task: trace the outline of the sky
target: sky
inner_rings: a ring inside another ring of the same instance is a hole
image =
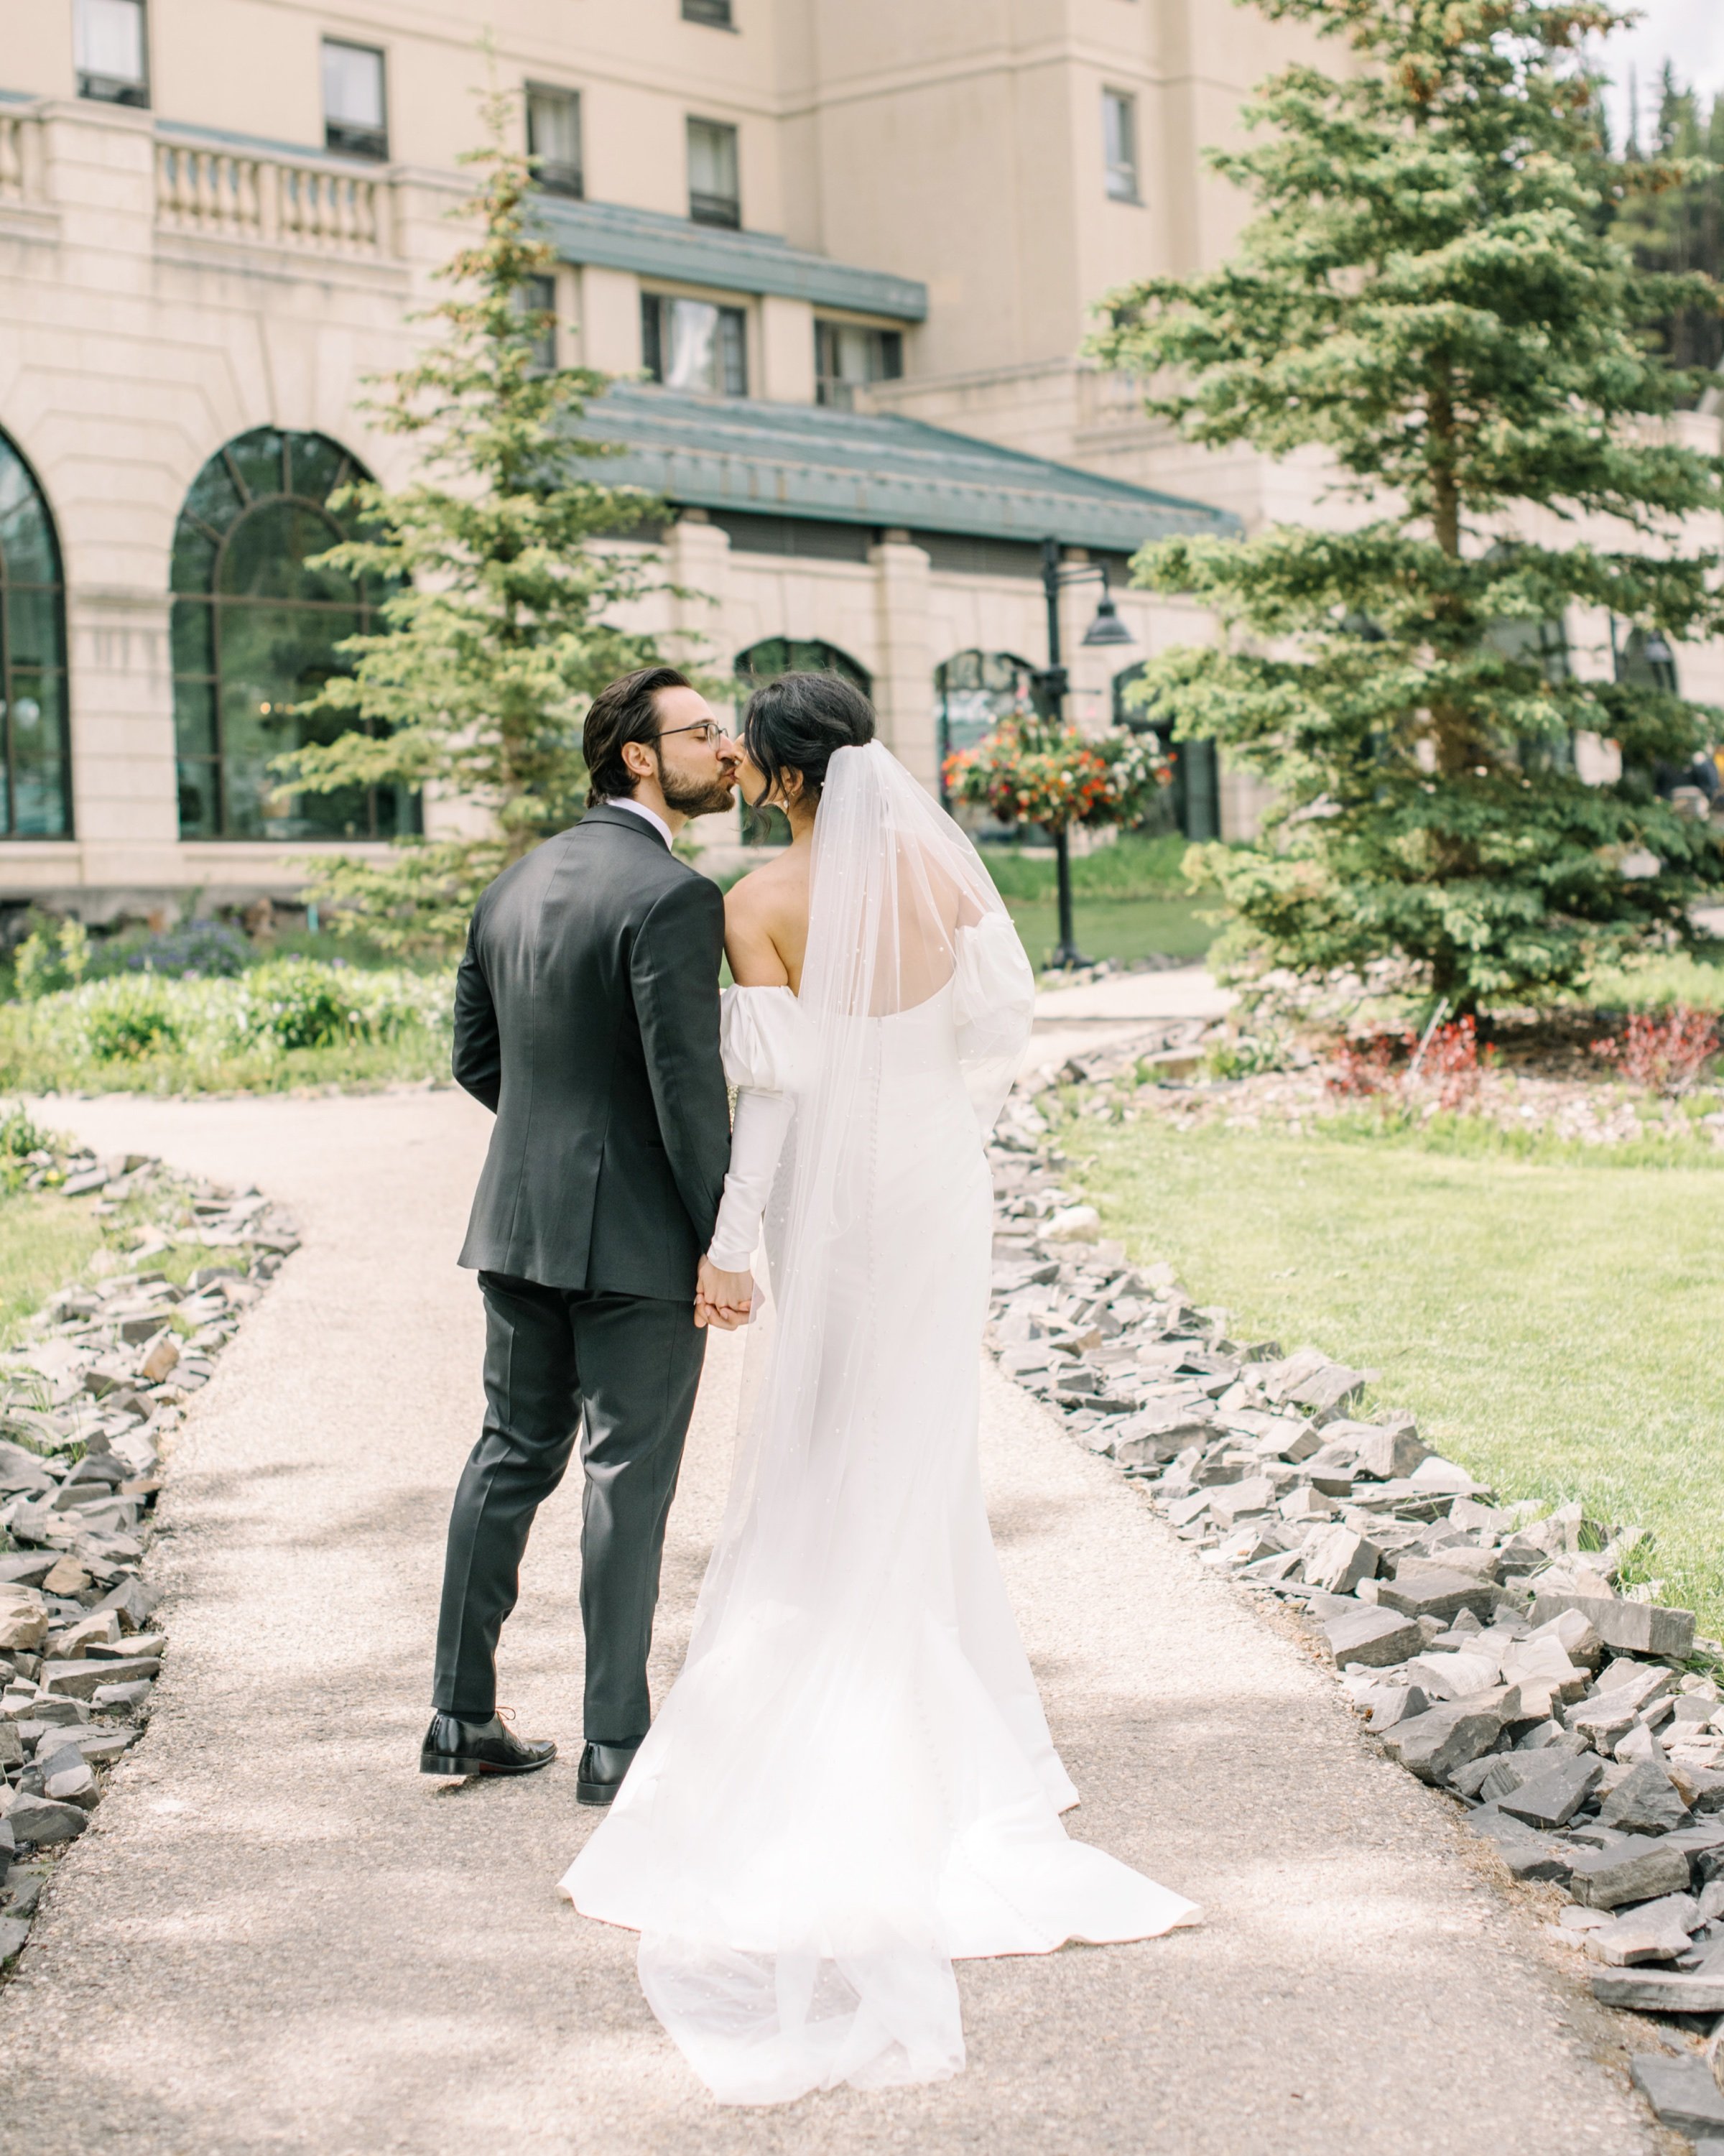
[[[1631,66],[1639,80],[1643,141],[1646,139],[1650,116],[1655,111],[1659,81],[1665,59],[1674,61],[1679,78],[1714,98],[1724,91],[1724,0],[1637,0],[1642,21],[1607,41],[1603,58],[1614,85],[1610,100],[1613,136],[1619,142],[1624,138],[1629,107],[1629,86]]]

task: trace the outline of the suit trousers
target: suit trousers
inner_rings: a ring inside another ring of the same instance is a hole
[[[470,1721],[489,1718],[495,1707],[495,1652],[501,1626],[517,1601],[520,1566],[537,1507],[561,1482],[578,1436],[584,1479],[581,1600],[586,1650],[583,1731],[588,1742],[624,1745],[643,1738],[650,1721],[646,1674],[665,1527],[703,1361],[706,1332],[695,1325],[691,1302],[552,1286],[480,1271],[487,1327],[484,1429],[461,1476],[450,1517],[436,1656],[434,1706]]]

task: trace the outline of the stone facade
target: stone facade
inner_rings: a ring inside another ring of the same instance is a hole
[[[262,428],[324,438],[388,484],[406,475],[403,447],[370,428],[360,403],[365,377],[402,362],[441,259],[489,65],[503,89],[538,94],[539,130],[566,167],[543,213],[561,259],[554,280],[559,357],[629,377],[649,362],[648,324],[668,370],[686,363],[689,324],[708,338],[712,409],[740,387],[757,415],[824,403],[931,427],[1178,500],[1171,508],[1249,524],[1308,493],[1311,474],[1201,459],[1156,434],[1121,383],[1075,358],[1096,296],[1132,275],[1218,261],[1236,229],[1239,205],[1199,167],[1198,147],[1228,134],[1248,84],[1296,47],[1295,34],[1204,0],[499,0],[488,64],[464,11],[285,0],[44,0],[9,10],[0,65],[0,459],[31,475],[52,518],[62,558],[72,783],[69,832],[0,837],[0,905],[48,895],[92,916],[291,892],[307,853],[366,843],[370,824],[308,834],[290,803],[260,793],[220,831],[202,825],[187,657],[170,646],[176,530],[190,490],[223,449]],[[962,653],[1045,661],[1044,603],[1025,508],[989,532],[942,526],[936,476],[915,516],[849,517],[854,546],[814,545],[846,513],[830,501],[790,519],[721,514],[731,495],[671,485],[667,564],[704,602],[664,599],[642,621],[701,640],[710,665],[777,638],[830,646],[870,677],[891,744],[932,785],[942,741],[936,669]],[[1083,649],[1094,585],[1065,595],[1075,716],[1105,724],[1123,666],[1203,629],[1191,608],[1121,594],[1135,650]],[[1158,510],[1146,491],[1142,531],[1125,543],[1047,514],[1048,535],[1104,552],[1113,576]],[[1224,773],[1220,822],[1229,835],[1250,827],[1254,790]],[[127,66],[127,19],[138,28],[136,86],[91,72]],[[773,485],[770,444],[749,468],[749,485]],[[428,829],[460,809],[428,803]]]

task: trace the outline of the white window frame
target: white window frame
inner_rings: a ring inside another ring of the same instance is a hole
[[[581,90],[572,86],[529,79],[523,86],[523,114],[529,155],[536,157],[542,162],[535,173],[536,182],[546,191],[569,199],[585,199],[584,118]],[[572,167],[567,160],[550,158],[535,142],[531,113],[535,98],[554,98],[566,100],[572,110],[576,157]]]
[[[736,123],[690,112],[685,116],[685,139],[688,177],[689,214],[691,221],[719,228],[741,229],[742,223],[741,187],[741,131]],[[727,196],[695,188],[694,182],[694,130],[705,127],[730,136],[734,161],[734,192]],[[715,206],[725,204],[735,215],[701,214],[697,204],[703,203]]]
[[[1140,131],[1138,126],[1139,99],[1135,92],[1109,85],[1102,89],[1102,144],[1106,193],[1110,200],[1129,204],[1142,204]]]
[[[73,0],[72,31],[77,94],[83,98],[147,110],[151,102],[148,7],[146,0]],[[98,56],[90,44],[101,13],[124,8],[136,19],[138,49],[136,74],[120,74],[89,64]]]
[[[388,76],[387,49],[357,38],[325,34],[320,44],[320,70],[326,147],[339,154],[387,162],[390,155]],[[328,59],[333,50],[365,54],[377,62],[378,117],[375,125],[333,114],[330,104]],[[345,141],[331,139],[337,131],[352,138]]]

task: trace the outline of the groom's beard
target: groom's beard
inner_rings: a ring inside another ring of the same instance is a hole
[[[725,777],[704,784],[680,779],[667,769],[661,757],[657,759],[659,790],[667,807],[685,816],[693,817],[728,810],[733,804],[735,778]]]

